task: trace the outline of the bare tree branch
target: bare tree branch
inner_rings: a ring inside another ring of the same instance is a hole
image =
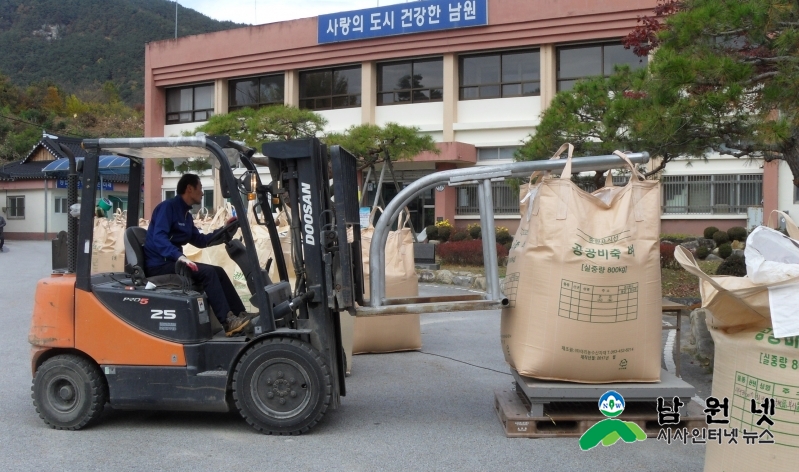
[[[779,75],[780,75],[778,71],[774,71],[765,73],[752,77],[749,81],[746,82],[750,84],[755,83],[770,77],[775,77]]]

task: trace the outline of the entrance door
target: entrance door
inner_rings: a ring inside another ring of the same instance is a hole
[[[411,223],[414,229],[417,233],[422,231],[425,227],[435,223],[435,201],[434,190],[430,189],[422,193],[407,205],[411,215]],[[381,193],[383,201],[386,205],[398,194],[393,182],[384,182]],[[370,205],[375,201],[376,189],[376,184],[374,184],[368,189],[364,205]],[[400,182],[400,185],[404,187],[408,182]]]

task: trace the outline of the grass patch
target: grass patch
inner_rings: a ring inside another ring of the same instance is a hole
[[[661,269],[662,281],[662,293],[664,297],[668,296],[680,298],[699,298],[699,279],[681,268],[675,269],[666,268]],[[714,275],[721,261],[698,261],[699,266],[705,274]]]

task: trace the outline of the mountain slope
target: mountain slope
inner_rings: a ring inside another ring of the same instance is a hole
[[[131,105],[143,103],[144,43],[174,37],[175,3],[167,0],[0,0],[0,73],[8,75],[14,83],[21,86],[40,81],[52,82],[69,92],[100,88],[107,80],[115,83],[123,100]],[[230,22],[220,22],[178,5],[178,37],[228,29],[243,26]]]

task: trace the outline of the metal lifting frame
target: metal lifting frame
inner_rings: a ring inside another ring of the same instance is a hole
[[[534,171],[561,171],[566,163],[565,159],[518,162],[488,166],[477,166],[439,172],[420,178],[403,189],[386,207],[375,227],[370,252],[370,296],[365,306],[357,308],[357,316],[378,316],[405,313],[425,313],[498,309],[508,304],[507,300],[501,292],[499,279],[495,232],[485,230],[494,227],[494,215],[491,182],[513,177],[529,177]],[[481,225],[484,229],[482,238],[487,288],[485,296],[473,295],[448,297],[387,299],[385,295],[385,247],[392,223],[407,204],[421,193],[442,184],[461,185],[477,183]],[[625,166],[624,160],[615,155],[604,155],[574,158],[572,162],[572,172],[601,171]],[[643,164],[649,162],[649,153],[643,152],[626,154],[633,164]]]

